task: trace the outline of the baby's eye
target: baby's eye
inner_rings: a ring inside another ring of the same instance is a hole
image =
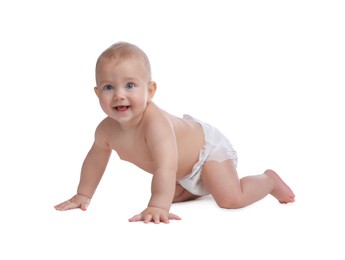
[[[113,86],[110,85],[106,85],[102,88],[105,90],[113,90],[114,89]]]
[[[135,84],[134,86],[134,83],[127,83],[126,86],[127,89],[130,89],[134,88]]]

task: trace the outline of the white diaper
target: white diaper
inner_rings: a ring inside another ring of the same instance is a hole
[[[202,126],[204,132],[205,144],[204,148],[200,152],[199,157],[199,161],[194,165],[191,173],[184,177],[177,180],[180,185],[193,194],[197,195],[202,196],[209,194],[201,178],[201,173],[203,164],[207,161],[213,161],[222,162],[229,159],[233,160],[236,167],[238,161],[237,154],[232,145],[226,137],[216,128],[210,125],[192,117],[188,115],[182,115],[185,120],[197,122]]]

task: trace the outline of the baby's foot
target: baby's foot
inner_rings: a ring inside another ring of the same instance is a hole
[[[272,170],[266,170],[265,173],[268,176],[274,181],[274,188],[272,192],[270,194],[276,198],[280,203],[284,203],[284,204],[292,202],[296,201],[295,200],[295,196],[293,192],[290,188],[279,176],[279,175]]]

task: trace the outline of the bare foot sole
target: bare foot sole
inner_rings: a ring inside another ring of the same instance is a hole
[[[271,195],[275,197],[280,203],[284,203],[284,204],[292,202],[296,201],[295,200],[295,196],[293,192],[287,184],[281,179],[277,173],[272,170],[266,170],[265,173],[268,176],[274,181],[274,188],[272,192],[271,191]]]

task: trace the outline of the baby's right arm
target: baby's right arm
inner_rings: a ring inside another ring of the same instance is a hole
[[[62,211],[77,208],[81,208],[82,210],[86,210],[97,187],[102,177],[105,170],[110,157],[112,151],[110,147],[105,140],[104,136],[103,136],[101,127],[98,127],[96,131],[95,137],[95,141],[93,145],[87,155],[83,163],[80,179],[79,185],[77,190],[77,194],[70,199],[66,201],[55,206],[55,210],[60,210]]]

